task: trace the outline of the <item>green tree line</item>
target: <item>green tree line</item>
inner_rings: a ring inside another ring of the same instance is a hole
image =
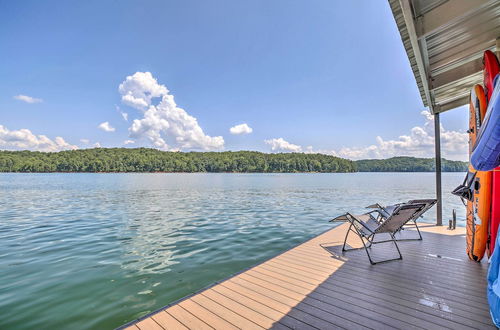
[[[13,151],[0,151],[0,172],[250,172],[274,173],[307,172],[390,172],[434,171],[434,159],[429,159],[406,157],[396,157],[384,160],[367,160],[353,161],[337,157],[321,154],[287,153],[279,153],[273,154],[250,151],[224,152],[168,152],[145,148],[130,149],[126,148],[96,148],[56,152]],[[465,171],[468,163],[443,160],[443,171]]]
[[[376,159],[360,160],[356,161],[357,170],[361,172],[435,172],[435,158],[396,157],[392,158],[380,160]],[[441,169],[445,172],[463,172],[467,171],[468,163],[460,161],[454,161],[442,159]]]
[[[226,152],[167,152],[145,148],[130,149],[126,148],[98,148],[56,152],[55,153],[24,151],[0,151],[0,172],[7,172],[266,172],[355,172],[355,165],[352,161],[336,157],[320,154],[288,153],[270,154],[250,151]]]

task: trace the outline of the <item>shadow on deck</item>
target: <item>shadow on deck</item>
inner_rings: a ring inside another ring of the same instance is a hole
[[[342,253],[341,246],[347,226],[341,225],[259,265],[129,325],[130,329],[190,329],[271,328],[324,329],[335,328],[364,329],[413,328],[436,329],[448,328],[453,329],[495,329],[490,319],[486,295],[487,262],[477,263],[468,260],[465,254],[465,240],[463,227],[451,232],[441,227],[428,226],[423,229],[423,241],[406,241],[399,244],[404,259],[375,265],[369,263],[364,250]],[[389,243],[376,245],[372,248],[374,259],[388,257],[395,247]],[[416,234],[407,230],[404,235]]]

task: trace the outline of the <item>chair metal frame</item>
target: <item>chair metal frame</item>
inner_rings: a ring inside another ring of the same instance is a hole
[[[416,213],[424,213],[420,212],[425,208],[426,204],[422,203],[415,203],[411,204],[404,204],[397,206],[389,217],[380,221],[371,214],[373,211],[361,215],[369,218],[365,222],[357,217],[360,217],[350,213],[346,213],[330,221],[342,221],[346,220],[350,222],[350,225],[345,236],[342,248],[342,252],[346,252],[355,250],[364,249],[367,255],[369,260],[372,265],[397,260],[402,260],[403,258],[395,237],[395,234],[400,231],[403,226],[407,224],[408,221],[411,221]],[[378,261],[374,261],[369,251],[372,245],[384,243],[388,243],[392,242],[396,248],[399,257],[386,259]],[[385,228],[393,223],[396,216],[400,215],[400,212],[408,209],[416,209],[413,213],[405,219],[401,219],[401,225],[396,222],[397,228],[392,230]],[[347,248],[347,240],[351,232],[355,233],[360,239],[363,246],[358,248]],[[374,241],[377,234],[387,234],[392,238],[386,240],[378,241]],[[367,225],[370,220],[377,227],[371,228]]]
[[[342,248],[342,252],[364,249],[371,264],[374,265],[380,263],[396,260],[402,260],[402,255],[394,237],[393,234],[390,234],[392,239],[391,240],[377,241],[375,243],[374,239],[376,234],[366,227],[363,223],[359,221],[354,217],[353,218],[351,214],[347,214],[347,216],[352,217],[349,228],[346,233]],[[387,242],[393,242],[397,250],[399,257],[395,258],[388,259],[375,262],[372,258],[368,250],[371,246],[375,244],[385,243]],[[360,239],[364,247],[354,248],[346,248],[348,236],[351,231],[355,233]],[[368,230],[371,232],[368,236],[361,232],[354,224],[356,220],[361,224]]]
[[[396,207],[402,205],[419,203],[426,204],[424,208],[418,212],[415,213],[410,221],[400,228],[400,229],[396,234],[400,233],[401,231],[406,229],[415,227],[419,238],[396,238],[397,241],[410,241],[423,240],[421,233],[418,226],[417,221],[420,217],[437,203],[437,199],[418,199],[414,200],[411,200],[406,203],[401,203],[384,207],[378,203],[369,206],[366,208],[378,208],[374,210],[367,213],[378,212],[378,221],[384,221],[387,217],[379,211],[384,210],[386,214],[392,213],[386,209],[389,207]]]

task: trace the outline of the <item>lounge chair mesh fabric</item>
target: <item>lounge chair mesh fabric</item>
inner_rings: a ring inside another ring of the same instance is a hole
[[[417,204],[421,203],[425,205],[421,210],[413,215],[413,219],[403,226],[402,226],[398,232],[399,234],[405,227],[415,227],[417,232],[418,238],[397,238],[397,242],[398,241],[423,240],[417,223],[418,218],[420,217],[437,203],[437,199],[414,199],[416,200],[411,200],[406,203],[401,203],[393,205],[385,206],[387,207],[382,206],[378,203],[366,207],[369,208],[373,208],[376,210],[369,212],[371,213],[376,212],[380,214],[377,219],[381,222],[388,218],[394,211],[398,206],[406,204]]]
[[[436,200],[415,200],[407,203],[403,203],[395,206],[392,212],[386,212],[389,214],[387,218],[380,219],[373,216],[371,212],[359,215],[354,215],[350,213],[346,213],[331,220],[332,221],[348,221],[350,225],[347,231],[343,245],[342,251],[348,251],[362,249],[366,251],[369,260],[371,264],[375,264],[388,261],[403,259],[396,241],[395,234],[400,231],[402,227],[410,221],[414,221],[434,204]],[[394,244],[399,257],[376,261],[373,260],[369,251],[374,244],[387,243],[391,242]],[[348,237],[351,232],[357,235],[361,241],[364,247],[356,248],[347,248],[347,241]],[[388,234],[390,239],[379,241],[374,241],[375,237],[380,234]]]

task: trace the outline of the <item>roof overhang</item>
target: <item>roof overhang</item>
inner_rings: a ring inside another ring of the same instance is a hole
[[[485,50],[490,50],[494,51],[500,49],[500,1],[496,0],[389,0],[390,5],[415,77],[424,105],[429,107],[432,113],[440,113],[469,103],[469,93],[474,84],[482,84],[482,57]]]

